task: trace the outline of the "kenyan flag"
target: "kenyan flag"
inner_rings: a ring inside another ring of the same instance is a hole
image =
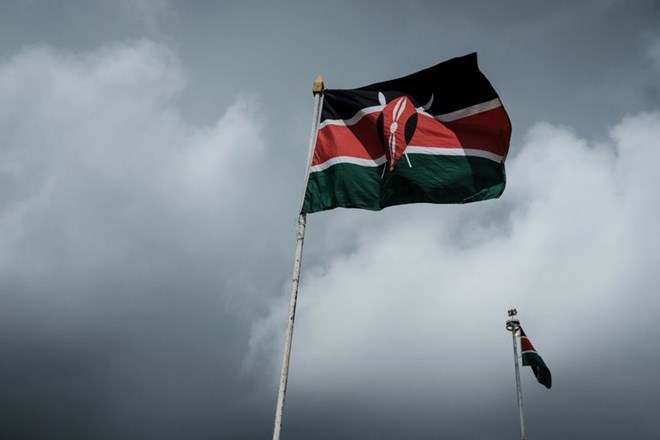
[[[552,380],[550,371],[527,337],[521,326],[520,328],[521,344],[522,362],[523,366],[530,366],[539,383],[543,384],[546,388],[550,389],[551,387]]]
[[[303,212],[310,213],[341,207],[380,210],[389,206],[418,202],[437,203],[466,203],[500,197],[505,187],[504,160],[508,152],[511,129],[510,121],[494,89],[477,66],[477,54],[473,54],[453,59],[405,77],[351,90],[325,90],[317,138],[308,174]]]

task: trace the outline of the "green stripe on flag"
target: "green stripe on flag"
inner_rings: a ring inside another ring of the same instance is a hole
[[[387,172],[381,180],[384,165],[377,167],[368,167],[347,163],[339,163],[325,170],[310,174],[302,212],[311,213],[340,207],[379,210],[389,206],[420,202],[435,203],[467,203],[500,197],[505,187],[504,165],[488,159],[476,157],[422,154],[408,154],[412,168],[405,158],[400,159],[393,173]]]
[[[542,358],[537,353],[531,352],[527,352],[529,353],[523,353],[522,356],[522,365],[525,366],[531,366],[535,365],[542,366],[547,368]]]
[[[530,366],[533,372],[539,383],[543,384],[547,389],[551,388],[552,384],[552,377],[549,369],[546,365],[541,356],[534,352],[527,352],[522,354],[522,362],[523,366]]]

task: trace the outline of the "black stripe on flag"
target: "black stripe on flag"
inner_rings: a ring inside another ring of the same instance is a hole
[[[388,102],[399,96],[406,95],[418,106],[427,105],[433,94],[433,102],[427,112],[434,115],[446,114],[498,98],[497,94],[488,80],[478,68],[476,52],[448,60],[426,69],[397,79],[381,82],[351,90],[327,89],[324,93],[324,102],[321,121],[328,119],[339,120],[351,119],[360,109],[379,105],[378,92],[383,93]]]

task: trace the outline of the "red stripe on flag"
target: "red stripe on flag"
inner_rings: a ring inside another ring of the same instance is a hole
[[[457,134],[450,129],[444,124],[431,117],[421,114],[419,114],[416,130],[409,144],[416,146],[444,148],[459,148],[463,147]]]
[[[472,148],[485,150],[503,157],[506,157],[509,147],[509,141],[511,134],[511,127],[509,119],[503,107],[501,106],[494,109],[478,113],[474,115],[444,123],[444,125],[455,133],[464,148]]]
[[[376,128],[376,121],[379,113],[372,113],[364,117],[356,123],[350,126],[338,125],[329,125],[322,128],[318,131],[317,140],[312,163],[313,166],[321,164],[332,158],[340,156],[347,156],[355,158],[374,160],[384,155],[384,152],[379,140]]]
[[[531,343],[526,336],[522,336],[521,339],[521,350],[522,352],[531,351],[536,352],[536,351]]]
[[[419,114],[417,127],[409,145],[433,148],[446,148],[450,149],[461,148],[483,150],[505,158],[508,151],[511,128],[507,115],[502,106],[494,109],[449,122],[441,122],[425,114]],[[317,141],[312,161],[312,166],[319,165],[335,157],[344,156],[361,159],[374,160],[383,156],[385,151],[379,140],[376,123],[379,113],[370,113],[355,124],[349,126],[339,125],[326,125],[318,131]]]

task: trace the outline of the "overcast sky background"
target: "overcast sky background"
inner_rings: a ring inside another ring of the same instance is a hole
[[[10,439],[261,439],[272,434],[295,239],[295,225],[303,184],[312,106],[311,82],[322,73],[329,88],[351,88],[404,75],[446,59],[478,51],[480,67],[500,94],[515,129],[507,165],[508,186],[501,199],[469,205],[407,205],[378,213],[343,209],[309,215],[283,439],[512,439],[518,436],[511,337],[504,327],[507,309],[516,306],[526,332],[554,374],[552,390],[538,385],[528,367],[521,370],[529,439],[659,439],[660,285],[660,195],[660,4],[656,1],[372,1],[294,2],[123,0],[0,0],[0,437]]]

